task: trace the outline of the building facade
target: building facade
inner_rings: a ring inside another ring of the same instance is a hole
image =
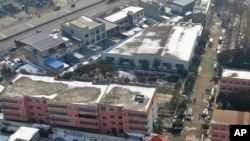
[[[123,68],[124,66],[128,67],[140,69],[150,69],[168,71],[188,70],[194,53],[194,49],[197,44],[198,39],[202,31],[202,26],[199,24],[196,25],[183,23],[165,23],[160,25],[149,27],[128,39],[121,43],[110,48],[106,50],[102,53],[102,59],[108,63],[112,63]]]
[[[144,9],[140,7],[130,6],[118,11],[118,12],[108,16],[103,19],[105,20],[118,25],[120,31],[128,30],[129,29],[137,24],[143,23],[142,19],[144,18]]]
[[[164,5],[161,3],[157,1],[145,0],[139,0],[139,6],[143,8],[144,10],[144,12],[145,16],[161,22],[165,20],[165,19],[160,16],[164,15]]]
[[[241,91],[242,90],[249,90],[250,88],[250,72],[245,70],[229,69],[223,69],[220,85],[220,91],[223,93],[237,93]]]
[[[42,123],[60,126],[66,126],[98,131],[115,134],[124,133],[128,133],[147,134],[153,132],[153,120],[158,116],[157,112],[158,108],[157,103],[157,98],[156,88],[137,86],[129,86],[112,84],[110,85],[94,85],[89,82],[65,82],[55,81],[54,78],[50,77],[28,76],[20,75],[14,81],[13,85],[6,90],[1,97],[1,105],[4,115],[4,119],[9,120],[30,122],[37,123]],[[29,91],[24,90],[29,84]],[[23,91],[19,93],[16,91],[22,91]],[[56,92],[58,94],[52,94]]]
[[[61,27],[63,34],[65,34],[69,36],[76,37],[82,40],[85,47],[90,45],[94,45],[103,42],[106,38],[106,31],[105,24],[94,19],[84,16],[79,16],[81,17],[77,17],[77,18],[70,21],[62,24]]]
[[[78,40],[69,40],[68,38],[55,34],[56,35],[51,35],[47,33],[41,32],[31,36],[23,39],[19,41],[24,47],[24,54],[28,60],[29,60],[33,63],[54,73],[60,73],[64,70],[62,62],[58,61],[60,59],[66,55],[76,51],[82,48],[82,42]],[[57,64],[55,66],[51,66],[51,63]]]
[[[244,112],[225,110],[219,110],[215,109],[213,112],[213,114],[211,122],[211,128],[210,132],[211,136],[211,141],[230,141],[230,125],[249,125],[250,123],[250,116],[249,112]]]
[[[210,6],[211,0],[196,0],[193,10],[192,17],[192,22],[195,23],[200,23],[204,25],[206,22],[208,17],[208,13]]]

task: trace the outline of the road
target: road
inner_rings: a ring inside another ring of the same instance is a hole
[[[8,48],[9,48],[14,45],[14,40],[15,38],[19,38],[26,34],[29,34],[33,32],[36,32],[37,29],[41,29],[44,32],[48,32],[50,33],[53,29],[58,28],[60,28],[61,23],[63,23],[68,20],[83,15],[90,17],[96,16],[97,14],[106,12],[107,11],[111,10],[117,7],[119,7],[123,5],[129,4],[131,2],[128,0],[120,0],[113,3],[108,3],[105,1],[88,8],[78,11],[67,16],[65,16],[54,21],[52,21],[37,27],[38,28],[32,29],[21,34],[17,35],[13,37],[0,42],[1,47],[0,52],[0,56],[7,52]],[[63,11],[63,9],[60,10]]]

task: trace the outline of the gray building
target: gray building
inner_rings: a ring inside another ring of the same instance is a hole
[[[63,34],[64,34],[81,39],[83,41],[83,45],[86,47],[90,45],[92,45],[100,43],[106,39],[106,33],[105,24],[94,19],[84,16],[80,16],[68,22],[62,24],[61,27]]]
[[[161,16],[165,14],[164,4],[160,3],[159,1],[153,0],[139,0],[139,6],[143,8],[144,8],[144,12],[145,16],[158,21],[162,22],[164,19],[165,21],[165,19],[161,17]]]
[[[195,0],[175,0],[171,3],[171,7],[172,11],[173,11],[179,14],[184,14],[188,11],[192,11],[193,9],[193,5],[194,7]]]
[[[206,23],[208,15],[209,8],[210,6],[211,0],[196,0],[193,10],[192,17],[192,22],[195,23],[200,23],[204,25]]]
[[[45,69],[54,73],[59,73],[63,71],[63,63],[58,60],[70,53],[74,52],[82,47],[82,42],[80,41],[74,41],[64,37],[60,35],[54,34],[52,35],[47,33],[41,32],[26,38],[19,41],[20,42],[24,45],[24,54],[28,60],[29,60],[33,63]]]

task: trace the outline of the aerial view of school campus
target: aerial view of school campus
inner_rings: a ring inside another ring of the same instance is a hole
[[[250,141],[250,93],[250,28],[250,0],[0,0],[0,141]]]

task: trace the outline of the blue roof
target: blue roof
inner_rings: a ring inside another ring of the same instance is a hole
[[[180,6],[184,6],[190,3],[195,2],[195,0],[174,0],[172,3]]]
[[[44,61],[44,64],[49,67],[55,70],[57,70],[61,68],[63,68],[64,64],[61,62],[53,58],[48,58],[48,59]]]
[[[8,141],[9,139],[9,137],[7,136],[0,135],[0,141]]]

